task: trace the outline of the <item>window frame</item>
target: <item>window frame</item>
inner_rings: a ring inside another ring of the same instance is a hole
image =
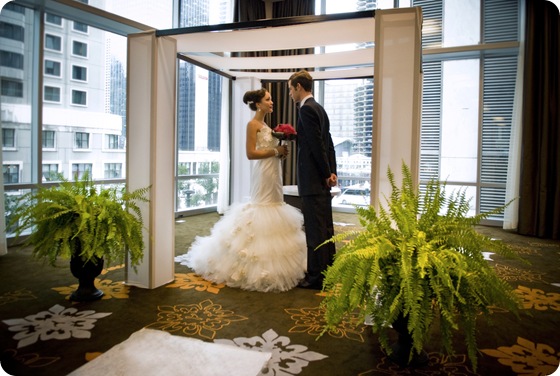
[[[74,134],[74,151],[90,151],[91,149],[91,133],[87,132],[79,131],[75,131]],[[83,147],[84,140],[87,144],[87,147]],[[83,139],[85,136],[85,140]]]
[[[23,98],[24,96],[24,86],[22,81],[11,78],[1,77],[0,80],[0,95],[15,98]],[[5,84],[13,84],[18,86],[16,87],[6,87]],[[19,94],[21,95],[15,95],[11,93],[14,89],[16,90],[15,94],[21,93]],[[6,90],[10,89],[10,93],[6,93],[5,90]]]
[[[86,90],[81,90],[72,88],[71,91],[71,105],[74,106],[83,107],[87,107],[88,104],[87,103],[88,91]],[[78,103],[74,101],[75,97],[74,95],[79,93],[84,94],[85,98],[85,103]]]
[[[62,102],[62,88],[59,86],[55,85],[45,84],[43,87],[43,101],[49,103],[57,104],[61,104]],[[47,89],[58,89],[58,100],[48,99],[47,96]]]
[[[76,82],[87,83],[88,81],[88,67],[76,64],[71,64],[71,80]],[[75,74],[75,73],[79,73],[81,77],[83,75],[86,77],[82,78],[77,78]]]
[[[43,71],[43,75],[47,77],[58,78],[63,78],[63,74],[62,63],[60,60],[53,59],[49,57],[44,59],[43,66],[44,64]],[[47,68],[48,62],[55,64],[55,65],[58,64],[58,70],[59,74],[58,75],[49,73],[47,72]]]
[[[57,150],[56,149],[56,133],[58,133],[54,130],[47,129],[43,129],[42,132],[42,150],[51,151]],[[46,146],[45,144],[49,139],[50,141],[50,137],[47,137],[46,134],[51,134],[51,132],[53,136],[52,139],[52,146]]]
[[[16,135],[17,137],[17,132],[15,128],[7,127],[3,126],[2,129],[2,149],[5,150],[16,150],[17,146],[17,142]],[[10,145],[6,145],[5,141],[6,139],[6,134],[4,134],[11,130],[11,135],[10,137],[11,141],[12,141]]]
[[[77,57],[80,58],[88,58],[89,52],[89,47],[88,43],[82,41],[75,39],[77,40],[72,40],[72,49],[71,56]],[[84,46],[85,46],[85,54],[82,54],[84,55],[75,52],[75,48],[78,43]]]
[[[45,32],[44,37],[44,49],[51,52],[63,54],[64,52],[64,48],[63,37],[60,35],[55,34],[50,32]],[[58,49],[50,48],[49,45],[48,40],[50,39],[54,39],[55,37],[60,43],[60,49]]]

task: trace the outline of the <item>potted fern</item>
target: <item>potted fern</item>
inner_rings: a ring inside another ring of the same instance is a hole
[[[504,209],[503,208],[469,217],[469,202],[463,190],[446,196],[444,183],[434,180],[427,184],[425,192],[421,195],[413,184],[409,168],[403,163],[402,169],[403,177],[401,188],[396,186],[393,172],[388,168],[388,178],[393,189],[385,208],[356,207],[363,230],[336,235],[328,241],[336,242],[348,239],[335,256],[334,263],[326,270],[323,290],[327,293],[321,305],[325,310],[326,326],[323,333],[336,327],[347,314],[357,311],[363,320],[371,322],[372,330],[379,335],[380,345],[390,358],[402,366],[424,365],[429,361],[424,348],[430,336],[430,329],[436,322],[442,338],[442,345],[449,354],[453,353],[452,333],[459,329],[464,335],[468,356],[475,371],[477,366],[476,321],[481,313],[488,314],[490,306],[498,306],[518,314],[519,301],[512,287],[498,277],[493,268],[484,258],[482,251],[488,251],[508,257],[519,258],[507,244],[478,233],[474,227],[482,220]],[[389,343],[391,330],[397,330],[399,340],[395,343]]]
[[[40,186],[19,198],[16,207],[11,214],[7,228],[12,228],[17,239],[24,233],[29,233],[21,245],[24,247],[31,246],[33,256],[56,266],[59,258],[69,260],[72,273],[80,282],[77,290],[69,298],[75,301],[86,301],[100,299],[104,293],[93,286],[95,277],[101,273],[104,263],[111,264],[117,262],[122,263],[128,254],[131,266],[137,266],[143,257],[144,245],[142,233],[143,221],[138,203],[147,200],[148,187],[129,192],[124,188],[96,186],[87,173],[78,181],[70,181],[60,176],[60,185],[48,187]]]

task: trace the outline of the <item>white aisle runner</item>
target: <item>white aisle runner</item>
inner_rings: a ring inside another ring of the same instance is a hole
[[[271,353],[247,350],[234,346],[206,342],[192,338],[172,335],[166,332],[152,329],[143,329],[132,334],[129,338],[93,360],[72,372],[68,376],[127,375],[157,376],[164,375],[213,376],[233,375],[238,376],[256,376],[271,358]]]

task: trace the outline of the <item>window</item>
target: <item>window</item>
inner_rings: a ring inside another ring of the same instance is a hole
[[[9,10],[17,13],[24,14],[25,14],[25,7],[16,4],[12,1],[10,1],[6,3],[2,9],[3,10]]]
[[[23,70],[24,61],[23,58],[23,54],[13,52],[5,51],[1,50],[3,51],[0,51],[0,66],[1,66],[18,69]]]
[[[61,75],[61,63],[56,61],[46,59],[44,63],[44,74],[47,75],[51,76],[60,77]]]
[[[56,51],[62,51],[62,41],[61,37],[50,34],[46,34],[45,37],[45,49]]]
[[[86,33],[88,32],[88,25],[80,22],[74,21],[73,24],[73,28],[74,30],[79,32]]]
[[[83,91],[76,90],[72,90],[72,104],[80,105],[84,105],[84,107],[87,103],[87,93]]]
[[[81,132],[76,132],[75,135],[75,148],[78,149],[89,149],[89,133]]]
[[[72,79],[82,81],[87,81],[87,69],[88,68],[74,65],[72,67]]]
[[[122,164],[120,163],[105,163],[104,172],[104,176],[106,179],[121,178],[122,178]]]
[[[15,164],[4,164],[3,167],[3,175],[4,183],[18,183],[19,181],[19,165]]]
[[[73,46],[72,53],[77,56],[86,57],[87,57],[88,49],[88,47],[86,43],[81,42],[77,41],[73,41]]]
[[[48,23],[55,25],[61,26],[62,24],[62,18],[59,16],[48,13],[46,13],[45,17],[45,21]]]
[[[58,179],[59,173],[58,168],[58,164],[43,164],[42,167],[42,175],[43,181],[57,181]]]
[[[120,136],[118,135],[109,134],[105,135],[106,142],[105,147],[108,149],[121,149],[119,141],[120,141]]]
[[[6,22],[0,21],[0,37],[14,40],[24,42],[24,28],[21,26]]]
[[[59,103],[61,99],[60,96],[60,88],[58,87],[45,86],[44,89],[44,101],[52,102],[56,102]]]
[[[179,163],[178,164],[178,168],[181,174],[183,174],[188,175],[193,174],[191,165],[196,162],[181,162]]]
[[[9,79],[2,78],[1,81],[1,95],[4,96],[23,98],[23,84],[21,81],[17,81]]]
[[[91,175],[92,168],[92,164],[88,163],[73,163],[72,166],[72,179],[77,180],[81,179],[86,172]]]
[[[220,136],[228,120],[223,115],[231,103],[222,100],[222,94],[228,90],[229,81],[217,74],[183,61],[179,61],[177,80],[178,84],[177,103],[177,127],[176,131],[177,139],[177,170],[176,211],[200,209],[217,205],[217,187],[220,182],[219,177],[221,154],[224,150],[220,142]],[[181,2],[179,8],[179,27],[189,27],[233,22],[232,1],[224,1],[215,6],[206,5],[206,9],[195,1],[190,0]]]
[[[15,129],[11,128],[2,128],[2,134],[3,148],[15,148],[16,144],[15,143]]]
[[[43,130],[42,133],[42,147],[45,149],[54,149],[55,147],[55,131],[49,130]]]
[[[415,0],[413,6],[422,6],[424,25],[429,25],[430,33],[423,29],[423,49],[439,48],[442,53],[423,55],[423,85],[421,131],[420,179],[424,182],[432,178],[447,180],[449,190],[460,188],[471,198],[471,213],[487,212],[505,203],[505,190],[507,179],[508,161],[517,66],[517,49],[499,49],[500,42],[519,41],[519,2],[493,0],[461,2],[447,2],[428,0]],[[482,52],[472,45],[488,45]],[[501,221],[503,215],[498,215],[490,220]],[[450,47],[459,52],[449,51],[446,47]]]

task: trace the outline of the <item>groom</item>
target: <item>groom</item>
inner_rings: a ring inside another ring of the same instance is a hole
[[[332,262],[335,252],[335,243],[328,243],[317,249],[319,245],[334,235],[334,230],[330,188],[337,185],[335,150],[330,133],[330,124],[328,116],[323,107],[312,97],[313,79],[307,71],[301,70],[290,77],[288,83],[290,96],[295,103],[299,105],[299,115],[297,125],[298,140],[297,145],[297,179],[298,189],[302,202],[302,208],[307,245],[307,272],[304,280],[300,282],[299,287],[318,290],[322,289],[323,273]]]

